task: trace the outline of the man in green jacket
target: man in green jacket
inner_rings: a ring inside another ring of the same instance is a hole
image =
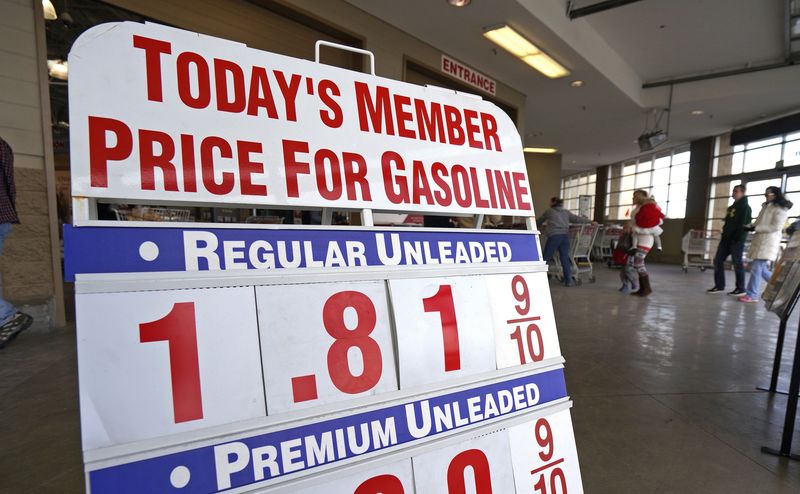
[[[745,185],[736,185],[733,190],[732,195],[734,202],[727,210],[721,238],[714,261],[714,274],[715,286],[706,292],[712,294],[723,293],[725,289],[725,278],[724,263],[728,256],[731,256],[735,272],[736,288],[728,295],[739,296],[745,294],[744,285],[745,277],[743,263],[743,250],[748,231],[744,228],[752,222],[752,211],[745,196],[746,190]]]

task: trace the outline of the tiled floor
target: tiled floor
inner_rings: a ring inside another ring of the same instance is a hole
[[[763,304],[743,304],[728,295],[708,295],[703,292],[712,285],[711,274],[695,270],[683,275],[679,267],[654,265],[651,269],[654,294],[645,300],[618,293],[617,272],[598,267],[598,283],[574,288],[552,287],[562,349],[566,359],[568,389],[574,400],[573,419],[586,493],[800,493],[800,463],[760,453],[761,445],[779,446],[787,397],[755,390],[756,385],[768,384],[778,327],[777,317],[764,309]],[[788,388],[788,378],[798,324],[796,316],[789,325],[780,387]],[[800,426],[798,422],[794,452],[800,452]]]
[[[743,305],[730,296],[704,294],[711,281],[710,274],[693,271],[685,275],[675,266],[653,266],[653,296],[644,300],[617,293],[617,272],[599,267],[597,283],[574,288],[552,287],[562,349],[567,361],[567,384],[574,401],[573,418],[586,493],[800,493],[800,463],[760,453],[761,445],[779,445],[786,398],[754,390],[768,380],[777,332],[777,318],[758,304]],[[74,331],[63,331],[49,334],[24,334],[0,354],[0,493],[83,493],[77,398]],[[788,370],[797,331],[797,316],[790,322],[781,387],[788,387]],[[800,422],[793,450],[800,453]]]

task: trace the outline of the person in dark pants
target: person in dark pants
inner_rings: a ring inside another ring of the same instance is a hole
[[[589,223],[592,221],[587,218],[578,216],[563,208],[563,199],[558,198],[551,199],[552,206],[538,219],[539,225],[544,225],[544,229],[547,239],[543,255],[545,262],[549,262],[552,258],[556,251],[558,251],[563,272],[565,286],[572,286],[571,262],[569,248],[570,244],[569,239],[569,227],[570,223]]]
[[[0,137],[0,253],[2,253],[4,242],[11,229],[11,225],[19,223],[15,204],[16,194],[14,179],[14,169],[13,164],[14,158],[12,150],[8,143]],[[33,318],[29,315],[17,310],[16,307],[2,297],[2,286],[0,286],[0,350],[32,324]]]
[[[752,211],[745,196],[746,190],[745,185],[738,185],[733,188],[732,196],[734,203],[727,208],[726,216],[721,239],[714,260],[714,286],[706,292],[712,294],[724,293],[725,289],[725,269],[724,262],[730,255],[734,267],[736,283],[735,289],[727,294],[734,296],[741,296],[745,294],[745,276],[743,262],[743,250],[748,231],[745,227],[752,222]]]

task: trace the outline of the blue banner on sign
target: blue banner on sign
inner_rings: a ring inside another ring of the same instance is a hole
[[[482,231],[422,231],[323,229],[233,229],[122,227],[73,227],[65,224],[64,236],[65,252],[65,278],[73,282],[76,274],[254,270],[292,269],[316,267],[405,266],[413,265],[515,263],[541,260],[535,234]]]
[[[290,473],[303,472],[372,452],[422,442],[439,434],[509,415],[566,397],[563,368],[402,404],[268,433],[96,470],[88,473],[92,494],[165,493],[214,493],[279,478]]]

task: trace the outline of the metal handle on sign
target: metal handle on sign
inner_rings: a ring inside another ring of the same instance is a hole
[[[321,40],[315,42],[315,62],[320,63],[320,46],[326,46],[369,56],[370,64],[370,71],[371,75],[375,76],[375,65],[374,54],[370,51],[332,42]]]

